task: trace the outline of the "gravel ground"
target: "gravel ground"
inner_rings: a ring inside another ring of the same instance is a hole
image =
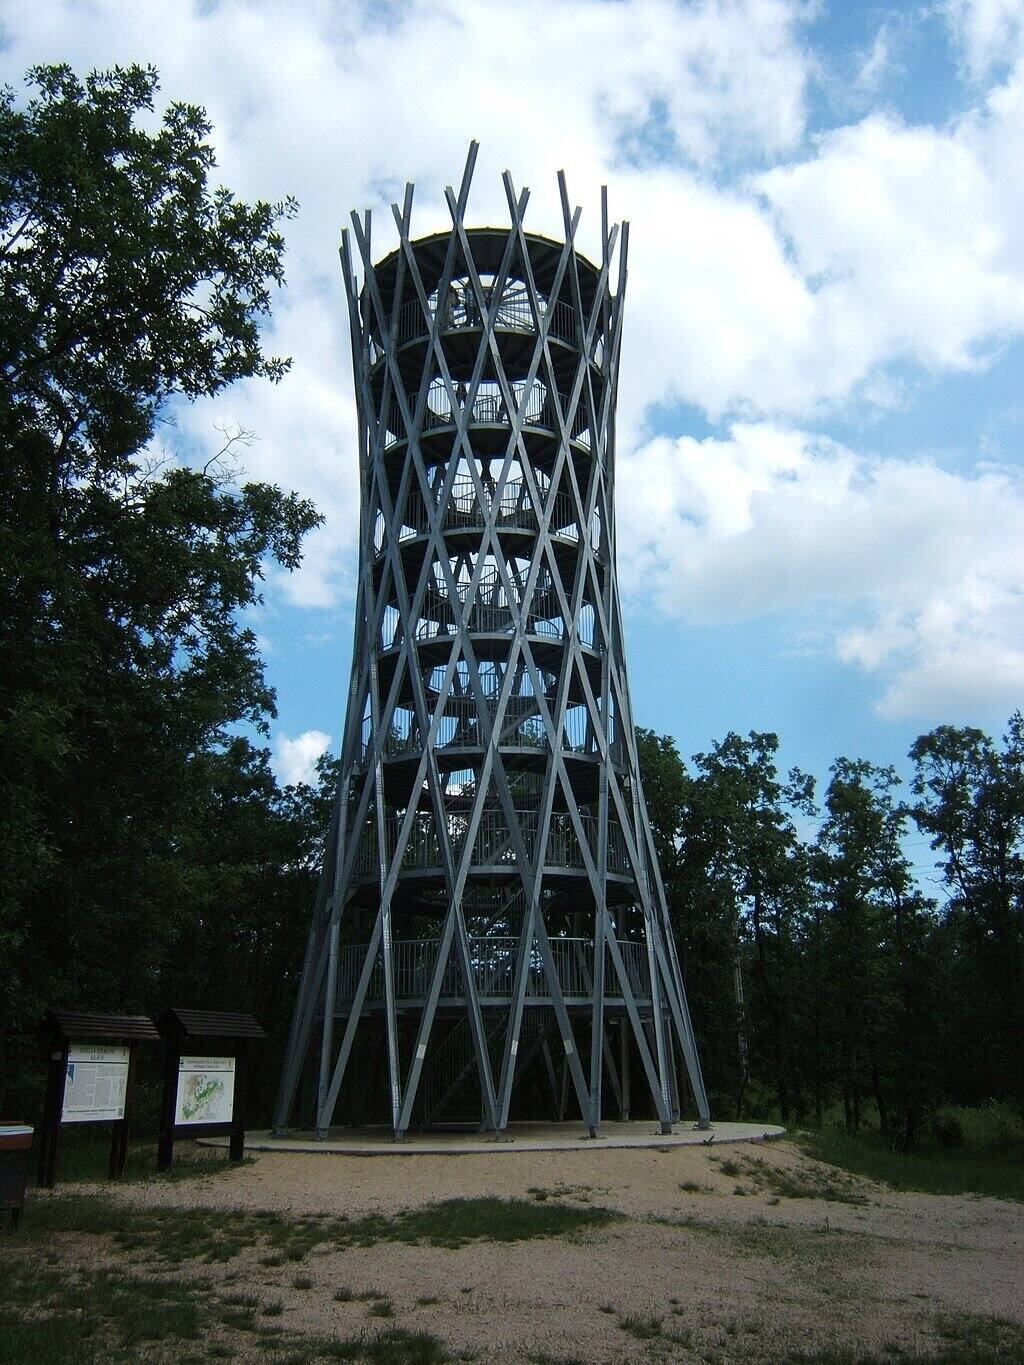
[[[880,1358],[896,1347],[924,1357],[937,1351],[953,1322],[961,1359],[972,1360],[971,1333],[987,1330],[982,1318],[997,1317],[1021,1324],[1021,1332],[998,1358],[1024,1361],[1024,1208],[995,1200],[893,1193],[815,1165],[786,1140],[765,1146],[620,1150],[375,1158],[265,1153],[246,1165],[197,1182],[126,1187],[119,1198],[196,1208],[271,1210],[293,1214],[388,1215],[451,1197],[543,1198],[613,1208],[627,1218],[576,1237],[506,1244],[478,1242],[457,1250],[384,1242],[365,1248],[318,1250],[302,1266],[312,1284],[295,1288],[293,1267],[267,1267],[247,1252],[233,1264],[239,1283],[283,1303],[282,1325],[295,1330],[346,1336],[388,1324],[440,1336],[453,1354],[489,1361],[779,1360],[801,1353],[846,1352]],[[369,1318],[367,1300],[338,1303],[333,1294],[345,1288],[388,1295],[395,1317],[387,1324]],[[779,1196],[780,1180],[829,1194],[831,1198]]]

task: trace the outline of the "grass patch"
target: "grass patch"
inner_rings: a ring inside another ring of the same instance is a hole
[[[1024,1326],[999,1317],[960,1313],[940,1316],[935,1321],[934,1328],[938,1341],[937,1348],[922,1354],[916,1349],[906,1349],[897,1343],[888,1344],[878,1353],[826,1348],[808,1352],[793,1352],[775,1357],[786,1365],[903,1365],[910,1362],[925,1362],[929,1365],[1006,1365],[1024,1360]]]
[[[212,1156],[178,1155],[170,1169],[159,1169],[157,1165],[157,1144],[153,1142],[134,1142],[129,1144],[125,1170],[121,1183],[138,1183],[154,1181],[170,1183],[215,1177],[243,1165],[254,1165],[254,1158],[246,1157],[240,1163],[230,1162],[225,1149],[213,1149],[217,1154]],[[65,1130],[62,1134],[59,1168],[59,1184],[106,1183],[109,1177],[110,1135],[92,1131],[69,1135]]]
[[[895,1150],[876,1132],[853,1136],[839,1130],[813,1130],[796,1135],[802,1150],[816,1160],[839,1170],[885,1184],[896,1190],[948,1195],[974,1195],[1024,1202],[1024,1145],[1019,1149],[1013,1146],[998,1150],[958,1149],[930,1147],[918,1153],[908,1154]]]
[[[334,1361],[375,1362],[379,1365],[444,1365],[450,1358],[442,1343],[430,1334],[409,1332],[397,1328],[347,1339],[331,1340],[259,1325],[256,1317],[276,1319],[284,1314],[280,1300],[261,1305],[258,1296],[229,1290],[222,1293],[212,1281],[161,1277],[106,1269],[50,1268],[31,1241],[15,1259],[3,1257],[4,1292],[0,1306],[0,1359],[43,1365],[131,1365],[140,1360],[195,1362],[252,1355],[254,1341],[258,1341],[259,1359],[270,1365],[314,1365]]]
[[[983,1362],[1024,1360],[1024,1327],[1019,1323],[996,1316],[963,1313],[939,1315],[935,1321],[935,1330],[945,1349],[957,1359]]]
[[[817,1166],[794,1169],[778,1168],[757,1157],[744,1157],[742,1161],[742,1174],[755,1188],[736,1187],[735,1194],[762,1193],[793,1199],[815,1199],[827,1202],[839,1202],[861,1206],[869,1202],[856,1179],[832,1166]]]
[[[662,1332],[662,1324],[659,1318],[651,1316],[625,1315],[617,1319],[617,1324],[620,1329],[640,1340],[652,1340],[661,1336]]]
[[[805,1228],[793,1227],[758,1218],[743,1222],[713,1221],[690,1216],[681,1218],[656,1217],[650,1220],[662,1225],[686,1229],[700,1235],[725,1241],[736,1254],[752,1257],[791,1262],[820,1261],[825,1258],[831,1258],[848,1266],[865,1258],[867,1245],[864,1235],[832,1230],[827,1226]]]
[[[344,1342],[334,1343],[327,1358],[331,1360],[367,1362],[371,1365],[446,1365],[452,1358],[439,1340],[428,1333],[407,1331],[400,1328],[391,1328],[371,1338],[361,1337]]]
[[[36,1195],[28,1201],[19,1238],[66,1232],[109,1236],[118,1248],[159,1263],[176,1265],[192,1259],[210,1263],[230,1261],[244,1249],[258,1247],[266,1252],[260,1260],[267,1267],[300,1262],[318,1247],[370,1246],[387,1241],[456,1248],[475,1241],[508,1242],[548,1237],[572,1237],[622,1217],[609,1209],[540,1204],[518,1199],[453,1199],[406,1211],[391,1219],[375,1216],[350,1220],[335,1218],[289,1218],[276,1214],[251,1214],[207,1209],[200,1220],[190,1211],[166,1207],[135,1207],[97,1195]]]
[[[571,1237],[620,1219],[622,1215],[611,1209],[596,1207],[584,1208],[514,1199],[481,1198],[477,1199],[452,1199],[405,1212],[390,1220],[374,1216],[347,1224],[349,1245],[371,1245],[382,1240],[456,1248],[474,1241],[510,1242],[552,1237]]]
[[[4,1294],[0,1314],[0,1359],[32,1361],[36,1365],[70,1361],[134,1361],[161,1343],[188,1343],[200,1338],[201,1302],[194,1289],[175,1280],[141,1277],[106,1269],[54,1271],[25,1259],[4,1264]]]
[[[142,1358],[189,1362],[251,1353],[254,1337],[260,1341],[261,1358],[276,1365],[339,1360],[386,1362],[390,1365],[435,1365],[450,1358],[436,1337],[397,1328],[336,1341],[303,1336],[267,1322],[283,1316],[284,1304],[237,1291],[221,1268],[246,1249],[259,1253],[264,1265],[300,1262],[313,1251],[398,1242],[456,1248],[477,1241],[511,1242],[533,1238],[574,1237],[622,1217],[611,1210],[522,1200],[450,1200],[401,1213],[394,1218],[299,1218],[208,1209],[201,1211],[129,1203],[89,1193],[32,1194],[18,1232],[0,1243],[0,1273],[6,1275],[0,1313],[0,1360],[32,1361],[34,1365],[117,1365]],[[64,1236],[97,1239],[88,1256],[94,1265],[113,1253],[131,1264],[131,1271],[68,1268],[59,1252]],[[366,1300],[372,1318],[392,1318],[394,1306],[379,1290],[359,1294],[340,1287],[334,1294],[338,1301]],[[167,1271],[188,1262],[217,1267],[205,1279],[168,1276]],[[297,1290],[312,1286],[313,1277],[297,1273],[290,1281]]]

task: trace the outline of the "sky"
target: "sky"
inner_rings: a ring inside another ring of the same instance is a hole
[[[776,730],[784,759],[822,777],[837,754],[900,765],[914,736],[943,722],[999,731],[1024,696],[1024,385],[1024,0],[870,4],[849,0],[349,0],[0,0],[0,77],[18,88],[31,63],[67,61],[80,71],[135,61],[159,68],[163,98],[202,103],[212,119],[220,180],[246,199],[297,196],[301,213],[286,229],[288,286],[277,297],[266,349],[294,359],[281,385],[243,384],[210,402],[175,408],[161,438],[178,459],[206,459],[227,426],[254,433],[241,458],[248,475],[302,491],[326,516],[297,574],[268,573],[264,604],[251,615],[279,701],[271,742],[282,779],[307,777],[322,747],[339,745],[350,659],[358,502],[355,413],[337,243],[350,210],[373,209],[375,256],[395,244],[390,203],[415,181],[414,232],[445,227],[444,186],[459,182],[470,138],[482,144],[469,206],[479,224],[507,222],[501,171],[532,190],[527,227],[560,234],[556,171],[565,169],[572,201],[582,206],[581,247],[597,251],[601,184],[608,184],[612,217],[631,221],[617,451],[619,566],[636,721],[675,737],[685,757],[733,731]]]

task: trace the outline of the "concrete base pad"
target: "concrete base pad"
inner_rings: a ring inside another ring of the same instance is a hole
[[[763,1123],[719,1122],[709,1130],[698,1130],[692,1121],[676,1123],[672,1134],[661,1134],[655,1120],[603,1123],[598,1138],[588,1138],[580,1123],[512,1124],[499,1139],[485,1131],[438,1131],[409,1134],[396,1143],[390,1129],[374,1128],[347,1129],[331,1128],[324,1139],[309,1131],[292,1131],[285,1137],[275,1137],[268,1131],[253,1131],[246,1135],[246,1148],[251,1151],[296,1152],[364,1156],[460,1155],[627,1148],[664,1148],[688,1145],[718,1145],[731,1143],[765,1141],[784,1136],[785,1128]],[[226,1146],[229,1138],[213,1137],[199,1141],[217,1146]]]

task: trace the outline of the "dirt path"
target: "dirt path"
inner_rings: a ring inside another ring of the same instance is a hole
[[[247,1251],[232,1265],[238,1286],[281,1300],[281,1325],[303,1332],[346,1336],[384,1325],[369,1316],[385,1297],[393,1313],[387,1324],[436,1335],[453,1355],[491,1361],[776,1360],[790,1358],[889,1358],[896,1349],[922,1356],[955,1349],[957,1359],[1024,1360],[1024,1208],[1003,1201],[892,1193],[813,1164],[787,1141],[761,1147],[525,1153],[490,1156],[374,1158],[262,1154],[251,1164],[194,1182],[128,1187],[120,1198],[182,1207],[277,1211],[294,1215],[390,1216],[445,1199],[492,1196],[608,1207],[625,1217],[577,1236],[511,1243],[476,1242],[456,1250],[391,1242],[311,1253],[297,1277],[294,1266],[268,1266]]]

